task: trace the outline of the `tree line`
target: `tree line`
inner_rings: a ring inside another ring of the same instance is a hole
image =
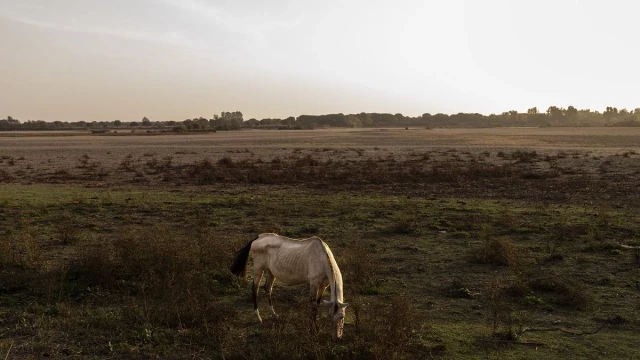
[[[0,121],[0,131],[39,130],[60,130],[97,129],[122,130],[151,129],[176,132],[189,131],[238,130],[243,128],[288,129],[311,129],[319,127],[381,127],[386,126],[455,127],[505,127],[509,126],[532,127],[567,126],[640,126],[640,107],[632,111],[625,109],[618,110],[614,107],[608,107],[602,112],[585,109],[579,110],[572,106],[565,108],[550,106],[545,112],[541,112],[535,107],[528,109],[525,114],[514,110],[496,114],[484,115],[479,113],[435,114],[425,113],[420,116],[413,117],[400,114],[378,113],[303,115],[297,117],[254,119],[245,120],[241,111],[216,113],[212,118],[198,117],[181,121],[152,121],[146,117],[139,121],[79,121],[75,122],[34,120],[21,121],[10,116]]]

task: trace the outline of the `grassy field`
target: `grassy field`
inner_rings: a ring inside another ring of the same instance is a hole
[[[75,357],[79,358],[272,359],[287,358],[404,359],[427,358],[523,359],[528,358],[632,359],[640,357],[636,343],[640,325],[640,238],[638,175],[640,168],[640,131],[636,129],[386,129],[218,132],[204,135],[102,136],[0,136],[0,358]],[[344,341],[334,342],[325,316],[318,317],[318,329],[308,322],[307,288],[275,285],[274,297],[278,320],[268,316],[266,299],[259,302],[266,322],[258,326],[252,313],[250,282],[233,277],[228,270],[234,251],[262,231],[300,238],[319,235],[330,245],[343,272],[347,310]]]

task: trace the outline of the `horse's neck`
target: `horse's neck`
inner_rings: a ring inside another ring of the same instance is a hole
[[[326,244],[323,244],[326,252],[327,253],[328,269],[327,277],[329,278],[329,283],[331,291],[331,301],[334,302],[337,300],[340,302],[343,302],[343,285],[341,273],[334,258],[332,253]]]

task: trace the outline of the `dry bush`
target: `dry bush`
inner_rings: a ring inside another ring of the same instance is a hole
[[[277,359],[284,358],[307,359],[325,359],[329,358],[348,359],[382,359],[425,358],[429,353],[429,349],[425,347],[419,337],[425,334],[424,321],[421,313],[412,306],[410,298],[402,296],[387,298],[382,302],[370,307],[362,316],[363,325],[359,331],[351,332],[349,325],[345,330],[344,338],[336,343],[332,338],[333,323],[326,318],[324,308],[318,310],[319,315],[315,323],[310,319],[308,304],[304,301],[294,306],[282,309],[278,319],[265,319],[256,336],[249,338],[244,350],[244,356],[253,359]]]
[[[236,165],[232,158],[226,156],[218,160],[217,164],[220,166],[230,168],[234,167]]]
[[[500,337],[509,340],[514,340],[516,337],[513,327],[513,306],[508,299],[506,290],[509,286],[508,279],[504,276],[496,275],[491,280],[485,290],[485,306],[487,310],[487,318],[492,337]]]
[[[67,278],[75,284],[79,284],[85,287],[90,287],[99,286],[105,288],[109,288],[116,285],[118,278],[116,272],[118,268],[113,247],[107,241],[100,241],[98,245],[91,246],[80,250],[79,254],[66,265],[65,271]]]
[[[528,283],[529,286],[532,290],[545,293],[549,293],[551,296],[550,303],[555,303],[555,304],[579,310],[586,310],[592,302],[592,298],[586,291],[585,287],[574,283],[574,282],[564,276],[540,277],[539,276],[530,279]]]
[[[247,344],[245,350],[251,359],[282,359],[286,358],[299,359],[324,359],[330,357],[332,349],[332,323],[324,315],[324,307],[319,308],[319,316],[314,322],[310,316],[309,305],[306,301],[302,302],[281,310],[277,319],[265,320],[257,337]]]
[[[3,169],[0,169],[0,182],[11,182],[13,179],[13,175],[12,177],[10,173]]]
[[[38,234],[35,228],[25,228],[18,230],[14,229],[10,229],[7,234],[0,238],[0,267],[16,267],[30,269],[36,268],[42,255]]]
[[[537,159],[538,155],[536,151],[529,151],[531,152],[521,150],[517,150],[511,154],[511,159],[518,161],[516,162],[525,163],[530,163]]]
[[[345,287],[350,297],[354,297],[360,295],[370,292],[371,288],[375,286],[377,265],[376,265],[371,248],[366,246],[362,241],[356,241],[354,245],[350,246],[345,253],[345,264],[341,267],[345,275]]]
[[[453,162],[441,162],[432,166],[430,174],[428,174],[428,180],[445,182],[458,181],[467,179],[472,180],[477,180],[487,178],[500,178],[511,177],[514,173],[513,169],[507,166],[479,163],[462,164]]]
[[[521,176],[523,179],[532,180],[543,180],[556,178],[560,176],[561,174],[559,171],[554,169],[555,170],[541,171],[535,171],[531,170],[523,172]]]
[[[216,319],[218,308],[211,303],[211,299],[216,298],[227,287],[234,283],[235,278],[225,269],[231,258],[231,254],[221,248],[228,243],[212,240],[206,243],[195,240],[190,236],[180,236],[163,227],[155,227],[151,229],[134,230],[126,234],[115,242],[115,257],[118,279],[133,284],[140,311],[138,320],[178,327],[205,327]]]
[[[484,241],[484,244],[478,249],[474,249],[471,258],[473,262],[484,264],[489,264],[507,266],[513,266],[519,264],[520,258],[518,248],[506,238],[500,237],[490,237]]]
[[[296,184],[300,183],[337,184],[379,184],[402,183],[441,182],[458,181],[462,179],[476,180],[486,178],[498,178],[511,177],[515,171],[507,166],[499,166],[490,164],[441,162],[430,167],[418,161],[389,159],[368,159],[361,161],[318,160],[309,154],[301,158],[295,157],[285,160],[277,157],[270,162],[242,160],[237,162],[226,156],[215,163],[207,159],[188,165],[181,166],[182,171],[176,172],[186,181],[198,184],[209,184],[219,182],[233,183]]]
[[[58,169],[57,169],[48,177],[52,180],[60,181],[60,182],[76,180],[74,179],[78,178],[69,171],[69,170],[62,168]]]
[[[84,168],[88,167],[88,165],[90,157],[86,154],[84,154],[78,159],[78,163],[77,168]]]
[[[76,243],[79,239],[80,229],[79,231],[78,223],[74,215],[70,211],[65,211],[57,218],[53,226],[54,237],[63,244],[67,245]]]
[[[354,319],[355,327],[358,332],[361,328],[362,322],[362,314],[366,306],[366,302],[362,299],[362,295],[374,293],[378,292],[375,286],[377,266],[375,262],[370,248],[367,248],[362,241],[357,241],[347,251],[345,255],[345,264],[341,267],[344,274],[346,294],[350,304],[349,309],[354,315]]]
[[[392,234],[402,234],[406,235],[417,234],[421,231],[420,230],[419,218],[417,214],[413,212],[404,212],[400,214],[395,216],[394,216],[392,220],[393,222],[385,229],[385,233]]]
[[[132,165],[133,156],[132,154],[128,154],[121,162],[119,166],[119,169],[126,172],[134,172],[135,170],[133,164]]]
[[[320,165],[320,162],[312,157],[310,154],[309,154],[304,157],[295,161],[294,167],[301,167],[316,166]]]
[[[188,169],[187,174],[188,178],[194,181],[199,184],[205,184],[214,183],[221,178],[217,174],[216,169],[214,165],[210,160],[205,158],[201,161],[196,163],[189,168]]]
[[[422,315],[412,304],[412,299],[406,296],[394,296],[387,299],[382,303],[371,309],[364,315],[362,330],[357,334],[356,343],[354,347],[359,354],[355,357],[385,359],[408,358],[425,358],[429,351],[418,337],[418,334],[423,335],[428,332],[425,327],[425,321]]]

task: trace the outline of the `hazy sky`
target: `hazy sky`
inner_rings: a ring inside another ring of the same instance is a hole
[[[177,120],[239,110],[248,118],[282,117],[326,113],[389,112],[413,116],[428,112],[500,112],[512,109],[524,111],[533,105],[544,111],[550,104],[602,110],[609,105],[632,109],[640,106],[638,91],[640,80],[637,18],[640,5],[636,1],[564,0],[461,0],[417,1],[361,0],[343,1],[225,0],[0,0],[0,118],[11,115],[21,120],[34,119],[73,121],[140,120],[144,115],[153,120]]]

